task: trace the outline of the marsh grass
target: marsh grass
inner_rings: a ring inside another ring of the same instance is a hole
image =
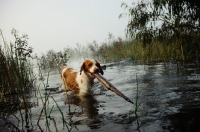
[[[45,71],[47,69],[56,70],[57,68],[57,66],[56,65],[59,65],[59,66],[64,63],[67,63],[70,57],[70,49],[68,48],[64,48],[63,51],[55,52],[57,51],[52,50],[48,50],[46,54],[42,54],[42,56],[40,57],[36,57],[37,59],[37,64],[40,69],[39,68],[41,74],[42,71]],[[55,66],[55,62],[56,64]],[[42,76],[41,78],[43,78]]]
[[[3,47],[0,47],[0,120],[0,130],[5,131],[31,131],[35,128],[33,126],[37,125],[42,132],[44,130],[43,125],[41,128],[40,124],[41,116],[45,117],[46,126],[46,130],[51,131],[49,125],[53,122],[56,131],[58,131],[55,118],[61,119],[63,122],[63,126],[66,126],[67,131],[71,131],[73,127],[69,124],[72,117],[66,118],[63,115],[63,113],[58,105],[51,95],[51,93],[47,89],[48,85],[49,71],[45,81],[45,77],[42,72],[42,68],[41,65],[38,65],[39,68],[38,75],[34,75],[33,70],[33,66],[30,62],[32,58],[31,54],[32,52],[32,48],[28,46],[28,36],[26,35],[18,36],[18,32],[13,28],[12,34],[15,38],[15,42],[8,45],[3,36],[2,31],[0,31],[4,44]],[[40,114],[38,115],[38,119],[37,124],[32,124],[32,118],[33,114],[31,109],[34,105],[34,102],[30,102],[30,98],[35,96],[37,98],[38,93],[40,98],[43,105],[42,106]],[[59,110],[61,117],[54,117],[51,115],[54,108],[55,109],[54,105],[49,108],[50,97],[51,97]],[[40,88],[43,87],[46,91],[45,95],[41,95]],[[37,80],[38,81],[37,77],[39,77],[39,80],[43,82],[42,84],[36,85]],[[10,120],[11,118],[15,120]]]
[[[137,73],[136,75],[136,91],[135,104],[134,113],[137,117],[137,112],[139,107],[141,104],[141,102],[139,102],[139,95],[138,86],[138,82]]]
[[[53,97],[52,95],[51,97],[51,91],[48,90],[49,84],[48,86],[49,78],[49,73],[48,71],[46,78],[41,80],[42,84],[41,82],[37,87],[37,92],[38,92],[43,105],[39,115],[38,118],[37,124],[39,127],[41,131],[43,131],[40,125],[41,117],[45,117],[45,120],[46,130],[51,131],[50,125],[52,121],[56,132],[58,131],[58,129],[56,125],[56,121],[60,119],[62,120],[63,124],[63,128],[66,127],[68,132],[70,132],[74,127],[74,126],[70,124],[72,119],[73,115],[68,117],[69,118],[65,118],[63,113],[61,109]],[[51,114],[54,109],[56,109],[53,104],[50,108],[50,103],[48,102],[52,102],[52,99],[55,104],[56,104],[57,108],[59,111],[61,115],[62,116],[52,116]],[[44,97],[42,95],[40,91],[41,86],[41,84],[45,91],[44,96]],[[43,73],[39,73],[43,76],[44,77]],[[69,107],[69,114],[70,112],[70,105]],[[46,83],[45,81],[46,79]],[[44,98],[44,100],[42,99]],[[50,97],[52,98],[49,98]]]
[[[146,63],[167,62],[172,62],[170,61],[179,62],[185,62],[197,60],[197,59],[200,60],[200,53],[198,39],[197,41],[198,36],[195,38],[185,39],[185,36],[171,40],[166,39],[161,41],[156,38],[152,38],[151,42],[148,42],[146,45],[142,40],[134,39],[135,40],[126,38],[124,41],[122,38],[115,39],[113,36],[109,37],[109,38],[107,42],[100,44],[95,43],[95,45],[91,43],[88,47],[90,48],[84,48],[92,51],[92,56],[93,56],[100,60],[104,62],[112,62],[126,59],[132,57],[135,61],[139,60],[141,62]]]
[[[165,44],[158,42],[152,42],[152,44],[150,45],[146,45],[145,48],[142,42],[134,41],[122,41],[122,43],[117,45],[121,45],[119,46],[110,45],[106,50],[110,51],[108,52],[104,52],[107,53],[103,55],[106,55],[108,59],[109,58],[108,60],[115,60],[113,61],[122,60],[131,57],[135,59],[133,60],[139,60],[144,63],[161,62],[168,62],[172,60],[172,59],[177,61],[184,60],[185,60],[185,55],[183,54],[183,50],[180,45],[175,43],[171,44]]]
[[[20,112],[22,121],[25,121],[25,126],[29,126],[30,112],[31,103],[29,101],[28,96],[32,94],[33,88],[34,90],[33,85],[32,86],[34,80],[33,71],[32,67],[30,63],[29,58],[31,58],[32,48],[27,46],[27,42],[28,36],[26,35],[22,35],[22,37],[19,37],[16,30],[13,29],[12,32],[15,38],[15,43],[13,44],[11,43],[9,47],[3,36],[2,31],[0,31],[2,37],[4,41],[4,51],[1,47],[0,52],[0,100],[1,114],[1,118],[4,118],[6,121],[6,117],[18,110]],[[24,110],[24,114],[22,114],[23,112]]]
[[[200,51],[199,53],[197,48],[196,53],[192,51],[195,51],[195,46],[190,46],[190,44],[184,44],[187,43],[180,39],[177,39],[173,41],[157,41],[157,39],[152,39],[151,43],[146,44],[144,45],[143,41],[137,40],[128,39],[128,38],[124,40],[123,39],[119,37],[116,40],[114,36],[110,35],[107,42],[101,43],[100,44],[95,41],[87,44],[89,45],[82,46],[78,44],[76,49],[68,48],[64,48],[64,51],[56,52],[52,50],[47,51],[47,53],[42,55],[39,60],[39,64],[41,65],[41,69],[46,69],[46,66],[57,69],[56,68],[54,64],[54,60],[55,60],[57,64],[65,63],[66,62],[71,58],[80,59],[81,57],[86,58],[94,58],[104,63],[113,62],[126,59],[131,57],[132,58],[137,61],[138,60],[143,63],[165,62],[174,61],[185,61],[193,59],[200,58]]]

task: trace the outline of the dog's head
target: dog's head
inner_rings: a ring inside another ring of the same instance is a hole
[[[90,73],[91,77],[94,78],[95,78],[93,74],[96,73],[101,73],[103,76],[104,73],[101,67],[99,62],[96,60],[85,60],[82,65],[80,71],[80,75],[82,71],[84,71]]]

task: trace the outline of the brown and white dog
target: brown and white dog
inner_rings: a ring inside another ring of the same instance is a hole
[[[68,67],[64,64],[62,64],[62,68],[63,68],[61,75],[62,83],[62,89],[65,90],[71,90],[78,95],[86,95],[91,94],[91,90],[93,86],[95,77],[94,74],[95,73],[101,73],[103,75],[104,73],[102,69],[101,68],[100,63],[96,60],[91,60],[89,59],[84,61],[80,69],[80,72],[76,72],[71,68],[66,68]]]

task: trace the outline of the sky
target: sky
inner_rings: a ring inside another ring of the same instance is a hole
[[[77,43],[81,45],[87,45],[95,40],[98,44],[105,42],[108,38],[108,34],[111,33],[117,38],[118,37],[125,39],[125,29],[128,23],[128,17],[119,18],[120,13],[127,13],[128,11],[121,7],[122,2],[123,2],[131,6],[134,0],[0,0],[0,29],[2,30],[4,38],[6,39],[7,43],[14,42],[14,38],[11,33],[11,31],[14,27],[19,33],[19,35],[26,34],[29,36],[28,42],[29,46],[33,47],[33,52],[39,55],[48,51],[52,49],[57,52],[62,50],[68,47],[75,48]],[[3,45],[2,37],[0,37],[0,44]]]

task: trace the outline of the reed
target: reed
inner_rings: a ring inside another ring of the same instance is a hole
[[[95,56],[98,56],[99,58],[103,58],[107,61],[106,62],[122,60],[128,58],[132,57],[135,60],[139,60],[143,62],[143,63],[162,62],[168,62],[172,60],[177,62],[178,61],[187,61],[191,60],[200,59],[200,52],[198,47],[199,45],[195,42],[191,41],[187,41],[183,38],[181,38],[169,41],[159,41],[155,38],[152,38],[152,41],[149,43],[144,45],[143,41],[141,40],[128,40],[130,39],[123,40],[120,38],[116,39],[111,39],[113,40],[106,43],[100,44],[96,47],[99,49],[95,50]],[[95,47],[91,48],[88,49],[95,49]]]
[[[53,50],[48,50],[46,54],[42,54],[42,56],[41,57],[37,57],[37,64],[39,68],[38,71],[39,69],[41,73],[42,69],[44,71],[47,69],[56,70],[57,68],[56,64],[55,66],[55,61],[57,65],[61,65],[63,63],[67,63],[68,59],[69,61],[70,56],[71,52],[70,54],[70,49],[68,48],[64,48],[64,50],[62,51],[56,52]]]
[[[137,117],[137,112],[139,107],[141,104],[141,102],[139,102],[139,95],[138,86],[138,82],[137,73],[136,75],[136,91],[135,104],[134,113]]]
[[[45,101],[43,105],[43,107],[38,118],[37,124],[39,125],[39,122],[44,109],[45,109],[45,115],[47,115],[46,112],[46,103],[48,100],[48,98],[50,94],[50,92],[49,92],[45,99]]]
[[[66,126],[68,132],[70,132],[74,126],[70,125],[71,120],[73,116],[71,116],[67,119],[65,118],[63,113],[61,109],[53,97],[54,96],[50,96],[52,92],[48,92],[47,94],[48,89],[47,89],[49,85],[48,86],[49,80],[49,72],[51,71],[48,71],[46,79],[46,84],[45,81],[44,83],[45,79],[42,79],[42,85],[44,86],[42,86],[45,90],[45,94],[44,97],[45,101],[43,101],[43,98],[39,88],[42,87],[40,86],[38,86],[38,89],[37,89],[40,96],[41,101],[43,102],[43,106],[41,110],[40,114],[38,118],[37,124],[39,127],[39,123],[42,115],[43,116],[45,116],[47,126],[46,126],[49,131],[50,131],[49,124],[50,126],[50,121],[52,120],[56,131],[58,131],[56,124],[56,121],[52,115],[51,117],[51,114],[54,108],[55,108],[54,105],[49,109],[48,108],[49,106],[48,105],[50,100],[49,99],[49,95],[52,99],[56,105],[58,109],[61,114],[62,117],[59,118],[63,121],[63,127]],[[37,71],[41,73],[37,73],[40,75],[44,77],[42,70]],[[59,72],[60,72],[58,67],[57,66],[56,61],[55,63],[55,67],[57,67]],[[69,111],[70,109],[70,104],[69,106]],[[40,67],[40,65],[37,66]],[[69,112],[70,114],[70,111]],[[44,112],[44,115],[43,114]]]
[[[51,131],[49,125],[52,120],[56,131],[58,131],[56,124],[56,121],[52,115],[52,111],[55,109],[54,105],[49,108],[49,96],[51,96],[51,92],[47,92],[49,73],[49,71],[46,78],[43,74],[41,65],[38,65],[38,74],[39,80],[43,82],[34,86],[34,83],[38,81],[37,79],[37,75],[34,75],[33,70],[33,66],[30,62],[32,58],[31,54],[32,52],[32,48],[28,46],[28,41],[27,43],[28,36],[26,35],[18,36],[18,32],[13,28],[12,33],[15,38],[15,42],[8,45],[4,38],[1,29],[0,34],[2,38],[4,43],[3,47],[0,46],[0,109],[1,115],[0,113],[0,118],[5,120],[6,124],[11,131],[28,131],[33,128],[32,123],[32,117],[31,119],[32,113],[31,111],[32,103],[28,100],[33,96],[32,91],[38,91],[33,94],[37,97],[36,93],[40,95],[39,96],[43,105],[41,111],[39,115],[37,124],[41,131],[43,131],[40,125],[41,116],[44,116],[46,119],[46,126],[47,130]],[[64,118],[63,113],[61,118],[68,131],[72,130],[70,123],[72,116],[66,119]],[[20,123],[20,127],[15,125],[15,124],[8,120],[8,118],[11,116],[15,117]],[[46,92],[44,96],[44,101],[40,90],[42,86]],[[61,114],[62,112],[58,105],[52,97],[56,105],[59,110]],[[16,115],[14,115],[19,113],[20,117]],[[39,60],[37,64],[40,64]],[[23,130],[25,126],[26,130]],[[46,79],[46,82],[43,81]]]
[[[24,126],[29,126],[30,124],[30,105],[31,105],[28,100],[27,96],[31,95],[31,91],[34,89],[33,84],[33,82],[35,78],[33,74],[33,69],[30,63],[31,54],[32,52],[32,48],[28,46],[27,42],[28,36],[26,35],[18,36],[18,32],[14,30],[13,28],[12,33],[15,38],[15,43],[13,44],[8,45],[4,38],[1,29],[0,32],[4,43],[4,47],[0,48],[0,101],[0,106],[2,111],[1,116],[2,117],[6,117],[10,115],[12,113],[16,111],[19,111],[21,116],[22,121],[25,121],[26,125]]]

